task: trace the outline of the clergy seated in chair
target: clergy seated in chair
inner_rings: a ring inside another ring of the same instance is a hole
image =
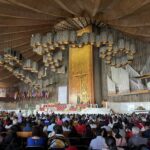
[[[32,137],[29,137],[27,140],[27,147],[45,147],[46,145],[46,138],[41,136],[43,135],[42,134],[40,128],[38,126],[34,126],[36,127],[33,127],[32,132]]]

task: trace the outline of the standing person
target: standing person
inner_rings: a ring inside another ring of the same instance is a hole
[[[81,96],[77,95],[77,104],[80,104],[80,97]]]
[[[18,114],[18,123],[22,123],[22,114],[21,109]]]

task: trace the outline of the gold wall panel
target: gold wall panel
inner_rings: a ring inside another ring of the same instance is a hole
[[[91,45],[86,45],[81,48],[70,48],[69,51],[69,103],[92,103],[94,102],[93,93],[93,49]],[[90,28],[86,28],[80,31],[79,34],[84,32],[88,32],[92,29]]]

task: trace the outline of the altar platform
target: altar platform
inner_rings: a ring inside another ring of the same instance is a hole
[[[36,106],[36,111],[38,111],[40,113],[48,113],[63,114],[110,114],[111,112],[112,111],[108,108],[103,108],[105,107],[97,108],[99,107],[95,104],[89,104],[91,105],[87,104],[55,104],[51,103],[49,104],[43,104]]]

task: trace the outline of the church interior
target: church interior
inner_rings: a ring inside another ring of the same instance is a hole
[[[5,114],[19,113],[18,118],[22,115],[26,117],[32,115],[43,114],[47,115],[56,114],[59,119],[61,118],[58,114],[65,115],[70,114],[77,115],[81,115],[80,119],[86,120],[84,114],[93,115],[93,114],[100,115],[120,114],[117,118],[126,118],[122,114],[130,114],[133,121],[137,117],[139,121],[140,116],[132,116],[131,114],[148,114],[150,110],[150,49],[150,12],[150,0],[57,0],[0,0],[0,127]],[[69,116],[69,119],[64,117],[63,119],[69,120],[73,116]],[[99,119],[108,120],[106,116]],[[118,150],[109,148],[109,150]]]

